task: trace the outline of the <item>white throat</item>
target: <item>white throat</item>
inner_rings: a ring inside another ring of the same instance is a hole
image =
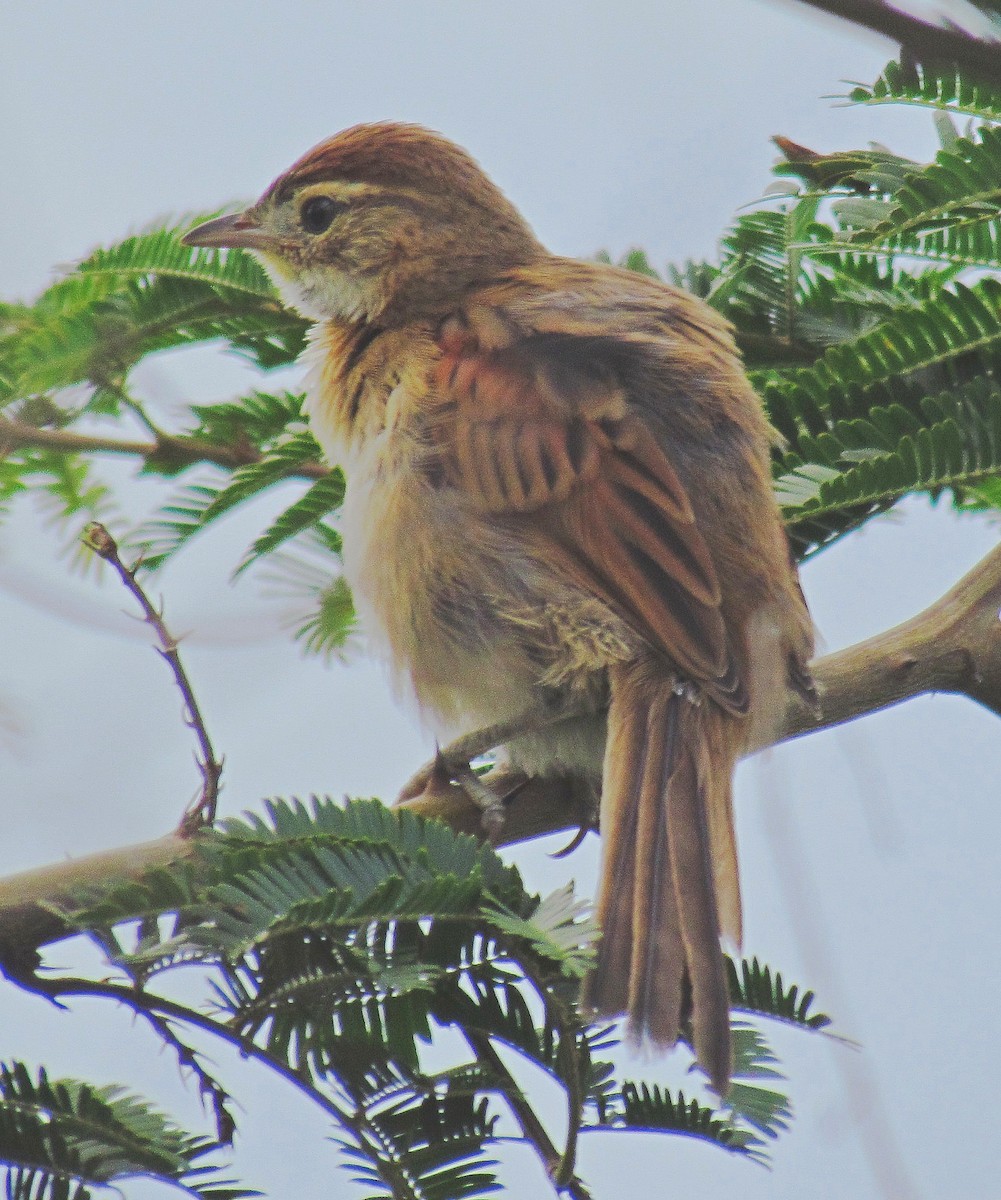
[[[374,319],[379,306],[373,293],[355,278],[330,266],[301,269],[293,276],[284,262],[262,253],[259,257],[277,288],[285,305],[294,309],[311,320],[343,320],[355,322]]]

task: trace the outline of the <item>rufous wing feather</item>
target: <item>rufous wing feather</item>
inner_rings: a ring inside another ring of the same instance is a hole
[[[586,592],[604,600],[687,678],[697,682],[730,711],[743,712],[748,704],[719,608],[721,595],[713,561],[676,471],[641,419],[628,412],[621,392],[610,378],[601,392],[593,370],[581,366],[575,390],[572,354],[565,341],[559,343],[562,356],[559,373],[539,367],[537,348],[482,351],[471,330],[460,336],[452,329],[438,373],[438,424],[434,442],[445,449],[443,467],[449,481],[486,511],[513,520],[542,513],[522,530],[526,538],[544,541],[544,554]]]
[[[611,698],[601,798],[602,870],[597,908],[603,931],[596,966],[586,983],[584,1002],[603,1016],[626,1012],[631,1038],[671,1047],[679,1035],[688,980],[692,1001],[692,1034],[697,1058],[720,1093],[727,1090],[731,1067],[728,989],[719,940],[721,926],[739,936],[740,914],[729,796],[735,748],[721,730],[747,709],[747,699],[721,610],[721,590],[712,558],[684,488],[665,451],[618,384],[614,371],[596,367],[594,338],[576,363],[572,337],[533,345],[531,338],[504,342],[504,315],[493,314],[486,349],[468,318],[454,321],[444,335],[436,389],[438,429],[434,432],[444,479],[482,510],[509,522],[567,582],[603,602],[638,635],[636,660],[609,664]]]

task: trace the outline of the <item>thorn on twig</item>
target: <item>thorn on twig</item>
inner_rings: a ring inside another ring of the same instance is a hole
[[[183,722],[195,733],[198,749],[195,760],[202,778],[202,785],[199,796],[183,813],[178,830],[181,837],[187,837],[215,820],[223,761],[216,758],[192,687],[180,658],[178,639],[171,634],[164,623],[162,599],[159,607],[153,604],[135,577],[139,562],[129,569],[121,558],[117,542],[106,528],[98,522],[91,522],[84,528],[82,542],[111,565],[142,610],[142,619],[153,629],[158,642],[157,651],[170,668],[183,700]]]

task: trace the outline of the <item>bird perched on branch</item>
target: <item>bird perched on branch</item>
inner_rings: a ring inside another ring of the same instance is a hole
[[[349,128],[305,154],[244,212],[211,220],[186,235],[188,245],[247,248],[260,256],[288,301],[314,321],[307,406],[316,438],[349,479],[342,517],[345,569],[356,596],[425,710],[454,732],[510,719],[537,705],[572,704],[585,714],[556,729],[520,736],[507,751],[526,772],[568,775],[600,789],[602,871],[597,908],[604,935],[582,1001],[596,1015],[626,1014],[632,1038],[672,1047],[690,1007],[693,1050],[716,1090],[726,1093],[732,1068],[727,982],[719,935],[740,941],[741,915],[731,804],[731,771],[744,746],[765,742],[791,684],[808,693],[812,630],[771,489],[766,420],[744,375],[726,322],[694,296],[622,269],[553,256],[466,151],[422,127],[389,123]]]

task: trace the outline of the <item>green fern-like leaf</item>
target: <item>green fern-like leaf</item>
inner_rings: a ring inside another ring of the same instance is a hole
[[[821,154],[797,145],[783,138],[774,138],[784,156],[773,168],[773,173],[781,177],[791,177],[801,180],[808,193],[832,192],[861,194],[865,196],[894,194],[901,185],[908,171],[915,165],[913,161],[895,154],[884,147],[876,146],[863,150],[838,151],[828,154]]]
[[[205,514],[225,488],[225,482],[214,483],[204,482],[185,485],[171,502],[162,507],[158,516],[144,525],[131,540],[141,553],[141,566],[147,570],[156,570],[183,548],[206,525]]]
[[[732,1031],[734,1058],[733,1078],[726,1103],[733,1117],[771,1138],[775,1138],[788,1129],[792,1114],[788,1095],[772,1086],[762,1086],[761,1080],[778,1081],[784,1078],[777,1068],[777,1059],[759,1031],[751,1026],[735,1022]]]
[[[693,1099],[688,1101],[681,1090],[674,1097],[668,1089],[655,1085],[626,1081],[622,1086],[619,1119],[626,1128],[669,1131],[710,1141],[728,1150],[761,1160],[760,1140],[751,1132],[736,1125],[723,1115]]]
[[[202,1200],[234,1200],[258,1194],[220,1178],[213,1163],[204,1161],[221,1149],[217,1143],[184,1132],[144,1101],[116,1087],[98,1087],[75,1080],[51,1080],[43,1069],[33,1074],[24,1064],[16,1062],[0,1066],[0,1165],[6,1168],[8,1196],[15,1200],[86,1200],[92,1187],[108,1187],[126,1179],[149,1178],[180,1189]]]
[[[179,239],[188,230],[217,214],[205,214],[176,225],[156,226],[124,239],[112,247],[97,249],[79,263],[68,277],[55,282],[37,302],[48,311],[79,311],[104,298],[128,280],[145,281],[151,276],[170,277],[209,284],[261,299],[274,300],[277,294],[265,271],[252,255],[240,250],[220,250],[185,247]]]
[[[517,898],[523,891],[518,869],[505,864],[496,852],[476,838],[456,832],[442,822],[426,820],[405,809],[393,809],[376,800],[355,800],[342,804],[328,798],[313,798],[308,806],[297,800],[272,799],[265,802],[265,816],[249,813],[242,818],[222,821],[219,837],[206,842],[206,851],[275,846],[291,840],[316,838],[378,847],[388,845],[403,855],[460,877],[478,874],[492,894],[503,900],[509,895]]]
[[[307,322],[283,307],[260,265],[250,256],[237,251],[192,250],[179,243],[180,228],[159,228],[128,238],[112,248],[98,250],[40,296],[33,306],[18,308],[16,325],[0,341],[0,370],[8,400],[88,382],[99,386],[103,380],[120,379],[144,356],[166,348],[221,338],[265,368],[291,362],[302,351]]]
[[[797,985],[785,986],[780,973],[773,973],[769,967],[760,963],[757,958],[741,961],[740,968],[728,957],[727,969],[731,1001],[734,1008],[788,1022],[812,1030],[820,1030],[831,1024],[830,1018],[822,1013],[811,1013],[815,995],[809,991],[801,994]]]
[[[988,80],[968,75],[951,65],[917,64],[891,61],[872,86],[856,85],[848,97],[853,103],[869,105],[890,104],[910,104],[937,109],[988,121],[1001,121],[1001,92]]]
[[[241,571],[264,556],[271,553],[290,539],[316,527],[325,518],[339,509],[344,499],[345,485],[343,474],[336,469],[327,476],[316,481],[301,498],[283,512],[254,542],[248,554],[237,570]]]
[[[216,496],[202,516],[202,522],[205,526],[226,512],[293,474],[296,467],[304,463],[317,461],[321,452],[311,433],[303,430],[274,446],[264,458],[234,471],[228,483]]]
[[[983,128],[976,137],[959,139],[939,152],[934,162],[908,176],[881,220],[865,230],[856,240],[863,246],[889,248],[915,255],[979,265],[995,265],[998,259],[982,257],[997,247],[999,232],[998,211],[1001,198],[1001,127]]]
[[[319,458],[319,449],[311,433],[302,430],[276,442],[262,458],[235,470],[218,485],[206,482],[185,485],[171,504],[164,505],[159,515],[147,523],[131,540],[142,551],[142,565],[149,570],[157,569],[181,550],[192,538],[230,510],[254,498],[269,488],[295,476],[303,464],[314,464]]]
[[[384,1089],[364,1106],[364,1128],[344,1133],[339,1140],[356,1182],[364,1186],[369,1197],[390,1200],[460,1200],[487,1195],[500,1189],[494,1171],[495,1161],[486,1155],[483,1147],[493,1139],[496,1117],[491,1113],[488,1099],[468,1095],[449,1081],[441,1087],[418,1094],[411,1088]]]
[[[316,608],[296,626],[295,635],[302,643],[307,653],[328,657],[338,654],[348,643],[357,626],[355,609],[349,586],[344,578],[338,575],[322,585],[318,592]]]
[[[764,333],[790,340],[797,337],[797,307],[802,290],[808,283],[803,252],[808,233],[817,216],[819,199],[808,195],[777,209],[755,212],[739,218],[722,240],[723,254],[719,277],[713,284],[715,306],[732,319],[740,331]]]
[[[901,405],[872,407],[867,418],[835,422],[814,448],[838,465],[807,463],[779,477],[776,490],[792,537],[804,547],[818,547],[839,533],[846,513],[867,514],[885,509],[905,495],[921,490],[933,494],[950,487],[960,498],[972,489],[989,486],[1001,473],[1001,390],[982,380],[956,391],[922,399],[918,412]]]
[[[504,932],[528,940],[539,953],[556,960],[564,973],[582,979],[593,961],[593,953],[600,931],[590,912],[590,904],[575,897],[572,885],[568,884],[543,899],[526,918],[499,907],[488,906],[487,912],[492,925]]]
[[[985,279],[969,287],[959,283],[934,296],[921,306],[896,314],[853,341],[830,348],[812,370],[797,372],[784,387],[807,389],[836,408],[838,397],[850,393],[853,388],[865,387],[914,374],[953,366],[965,356],[976,353],[986,362],[1001,353],[1001,280]]]
[[[804,549],[824,544],[912,490],[981,483],[997,466],[994,432],[995,415],[989,388],[970,395],[950,412],[933,412],[925,402],[946,389],[978,388],[977,380],[1001,364],[1001,282],[986,278],[970,288],[958,283],[890,316],[860,337],[829,348],[813,368],[767,373],[760,380],[771,420],[787,441],[774,460],[780,489],[797,544]],[[830,473],[850,475],[844,482]]]
[[[193,405],[191,409],[198,423],[189,432],[189,436],[216,443],[238,445],[247,443],[259,452],[265,452],[294,432],[301,432],[307,426],[303,408],[304,394],[290,392],[270,393],[257,390],[239,400],[209,405]]]

